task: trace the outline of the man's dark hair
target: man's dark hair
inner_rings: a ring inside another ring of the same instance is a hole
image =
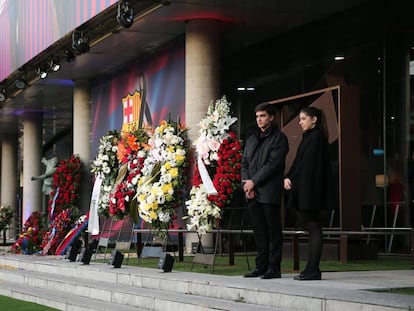
[[[265,111],[271,116],[275,116],[275,111],[272,104],[266,103],[259,103],[255,108],[255,112],[261,111]]]

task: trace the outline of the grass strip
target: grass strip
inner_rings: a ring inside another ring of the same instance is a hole
[[[49,307],[34,303],[20,300],[5,296],[0,296],[0,309],[5,311],[9,310],[18,311],[46,311],[59,310],[57,309],[51,308]]]

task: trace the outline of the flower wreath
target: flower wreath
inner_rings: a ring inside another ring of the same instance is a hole
[[[134,132],[124,132],[118,144],[117,149],[118,160],[122,165],[113,189],[109,196],[109,215],[115,219],[122,219],[129,214],[131,208],[135,207],[135,205],[131,204],[135,196],[139,178],[141,177],[145,156],[146,158],[146,150],[148,147],[148,135],[145,129],[136,129]]]
[[[118,172],[119,166],[119,162],[117,154],[118,150],[117,146],[120,139],[120,132],[116,130],[115,131],[111,131],[100,139],[100,144],[98,148],[98,152],[96,157],[91,164],[91,171],[95,176],[96,179],[99,175],[102,179],[102,182],[100,190],[98,205],[98,214],[107,218],[109,215],[109,196],[115,182]]]
[[[148,142],[149,146],[147,157],[145,159],[141,177],[138,183],[139,187],[135,197],[138,203],[138,213],[141,218],[152,227],[156,229],[168,229],[174,218],[176,218],[176,209],[182,201],[183,195],[183,189],[185,185],[185,175],[184,170],[187,166],[187,129],[181,126],[179,122],[167,121],[164,120],[154,131]]]
[[[196,165],[193,181],[193,186],[190,192],[190,199],[186,202],[187,208],[187,216],[184,218],[189,218],[189,222],[187,225],[188,230],[196,229],[200,235],[204,234],[212,229],[216,219],[221,219],[221,210],[230,204],[234,191],[240,188],[240,182],[241,178],[240,173],[242,153],[240,143],[235,134],[230,131],[230,126],[238,119],[230,117],[230,104],[224,95],[220,100],[217,100],[215,104],[210,105],[206,117],[200,123],[199,137],[195,143],[197,155],[201,158],[202,165],[207,165],[207,170],[209,174],[208,179],[213,176],[212,184],[216,192],[208,191],[206,185],[204,185],[200,173],[200,169]]]
[[[5,205],[0,205],[0,233],[4,230],[6,230],[10,224],[10,222],[13,217],[13,211],[10,205],[8,204],[3,204]]]
[[[41,212],[33,212],[25,222],[23,228],[22,232],[19,236],[15,243],[11,247],[11,253],[18,253],[31,254],[41,251],[40,245],[45,231],[46,225],[45,217],[43,217]]]
[[[43,254],[55,254],[56,249],[65,236],[69,232],[73,225],[79,217],[79,212],[77,208],[72,208],[63,210],[56,214],[56,215],[50,223],[49,226],[49,230],[46,232],[44,232],[42,242],[40,246],[43,250]]]
[[[79,193],[81,177],[81,161],[78,155],[72,155],[69,159],[63,160],[60,162],[53,176],[53,189],[50,196],[49,205],[48,209],[50,222],[48,231],[43,234],[43,238],[41,244],[44,253],[54,254],[54,252],[57,246],[70,229],[73,223],[79,215],[78,209]]]
[[[48,210],[50,219],[52,220],[54,216],[52,215],[59,213],[63,210],[70,208],[76,208],[78,203],[81,177],[81,161],[78,155],[72,155],[69,159],[63,160],[59,163],[53,176],[53,180],[52,191],[50,195],[49,205]]]

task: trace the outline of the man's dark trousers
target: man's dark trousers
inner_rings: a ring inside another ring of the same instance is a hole
[[[272,204],[260,203],[253,199],[248,202],[249,211],[253,229],[257,251],[256,262],[256,268],[262,273],[266,272],[269,269],[280,273],[280,267],[282,256],[282,250],[283,236],[281,222],[280,209],[277,204]]]

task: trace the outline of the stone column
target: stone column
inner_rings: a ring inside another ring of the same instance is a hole
[[[6,204],[10,206],[14,212],[14,215],[18,216],[19,212],[17,210],[17,201],[18,183],[17,156],[16,148],[17,144],[17,138],[13,140],[13,138],[6,138],[2,140],[1,157],[1,204]],[[8,234],[8,238],[14,238],[16,231],[16,217],[13,217],[12,221],[9,227]]]
[[[197,137],[198,133],[197,123],[205,116],[209,104],[219,98],[220,75],[219,44],[219,22],[211,19],[197,19],[188,21],[186,25],[186,42],[185,53],[186,57],[185,62],[185,119],[187,127],[189,127],[189,137],[192,141]]]
[[[31,176],[38,176],[42,174],[42,165],[41,161],[42,155],[42,113],[32,112],[24,114],[23,127],[23,198],[22,225],[33,212],[36,211],[42,211],[42,180],[31,180]]]
[[[82,173],[79,208],[82,213],[86,213],[89,209],[90,198],[91,194],[90,161],[91,150],[90,131],[91,114],[90,91],[89,80],[77,80],[74,84],[73,122],[73,153],[78,155],[82,163]]]
[[[198,135],[198,128],[197,123],[205,116],[209,104],[219,98],[220,72],[220,63],[219,56],[220,52],[219,37],[219,21],[211,19],[196,19],[188,21],[186,25],[185,66],[185,118],[186,126],[189,127],[189,133],[190,144]],[[198,241],[197,234],[187,234],[186,239],[186,252],[191,253],[191,244]],[[213,246],[212,235],[204,235],[202,243],[205,248],[209,248]]]

